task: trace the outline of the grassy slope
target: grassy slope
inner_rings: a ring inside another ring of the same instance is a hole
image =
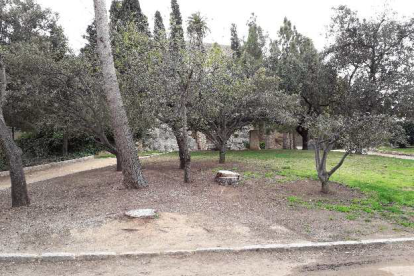
[[[367,194],[367,199],[363,201],[355,203],[355,209],[359,209],[368,212],[377,211],[386,216],[396,214],[400,223],[412,225],[412,222],[406,223],[400,219],[411,221],[414,214],[414,161],[391,158],[372,156],[354,155],[347,158],[343,166],[332,176],[331,180],[337,182],[359,189]],[[306,178],[317,179],[314,162],[314,155],[312,151],[265,150],[267,151],[249,151],[229,152],[227,156],[228,161],[254,162],[261,166],[291,179],[300,178]],[[194,152],[192,155],[194,159],[203,158],[218,158],[217,152]],[[329,157],[328,165],[333,166],[338,162],[343,153],[332,152]]]

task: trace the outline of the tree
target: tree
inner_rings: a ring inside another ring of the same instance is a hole
[[[236,24],[232,24],[231,27],[231,48],[233,52],[233,58],[239,59],[241,56],[241,47],[240,40],[238,36],[238,33]]]
[[[3,115],[2,107],[3,107],[7,91],[7,83],[6,68],[4,62],[3,54],[0,52],[0,86],[1,84],[0,93],[0,136],[2,147],[5,151],[6,157],[9,163],[10,171],[11,184],[12,194],[12,206],[15,207],[28,206],[30,203],[25,176],[23,169],[22,156],[22,152],[20,148],[16,145],[12,138],[11,133],[5,122]]]
[[[219,46],[217,44],[210,50],[205,67],[206,75],[202,80],[199,96],[196,97],[193,109],[197,119],[197,124],[193,127],[205,134],[214,144],[219,151],[219,163],[225,163],[225,157],[227,149],[227,143],[231,136],[238,130],[246,126],[252,125],[254,122],[268,120],[280,123],[287,123],[284,118],[289,117],[281,113],[288,113],[289,107],[293,101],[283,94],[278,92],[278,80],[276,77],[268,76],[265,69],[261,69],[253,76],[249,78],[244,74],[242,66],[236,60],[223,54]]]
[[[169,39],[170,43],[170,51],[174,52],[178,55],[181,50],[185,48],[184,32],[183,27],[183,22],[179,6],[177,0],[171,0],[171,8],[172,10],[170,16],[170,35]]]
[[[345,160],[350,154],[355,152],[362,148],[367,148],[376,147],[388,141],[399,130],[395,128],[395,120],[391,117],[384,115],[354,114],[350,116],[323,114],[309,120],[307,126],[312,136],[312,140],[315,151],[315,165],[318,177],[322,185],[321,193],[329,193],[329,179],[343,164]],[[327,169],[327,165],[328,155],[335,145],[340,145],[344,148],[345,152],[338,163],[330,169]]]
[[[110,112],[111,122],[112,128],[114,132],[115,140],[118,149],[121,156],[124,178],[123,183],[126,188],[138,188],[147,186],[147,183],[142,174],[141,167],[137,151],[135,147],[126,112],[124,108],[115,69],[111,47],[108,22],[106,9],[105,0],[94,0],[95,14],[95,18],[97,27],[98,43],[98,52],[102,66],[102,71],[104,78],[104,89],[107,99]]]
[[[263,33],[263,29],[258,25],[256,16],[253,13],[247,24],[248,26],[248,34],[247,41],[243,44],[242,51],[241,61],[244,66],[245,74],[249,77],[253,76],[259,69],[263,67],[264,63],[264,57],[266,41],[266,38]]]
[[[159,43],[166,40],[166,31],[161,14],[159,11],[156,11],[155,15],[154,24],[154,40]]]
[[[124,26],[132,22],[136,25],[138,31],[148,35],[148,36],[152,35],[149,29],[148,19],[143,13],[140,5],[139,0],[123,0],[119,13],[113,15],[114,18],[116,18],[116,15],[119,15],[118,19]]]
[[[410,115],[404,112],[405,103],[412,103],[413,79],[414,51],[413,47],[414,35],[414,20],[398,21],[391,11],[385,11],[372,18],[360,19],[357,13],[345,6],[339,6],[335,11],[328,34],[333,40],[326,50],[326,53],[338,69],[348,82],[349,90],[353,97],[353,105],[361,112],[368,112],[374,114],[394,114],[404,117]]]
[[[393,114],[398,114],[398,108],[399,102],[394,100],[412,86],[412,73],[411,66],[407,67],[412,60],[412,47],[414,28],[414,22],[398,22],[383,14],[379,18],[361,21],[353,11],[341,5],[337,10],[337,14],[333,18],[329,33],[332,38],[332,42],[327,48],[324,54],[323,68],[331,68],[322,72],[320,84],[320,94],[333,99],[325,105],[320,105],[319,111],[308,117],[305,126],[310,132],[315,149],[315,161],[318,177],[322,184],[322,192],[329,192],[328,180],[340,168],[349,154],[354,153],[361,153],[363,149],[367,149],[378,146],[392,138],[396,141],[403,142],[403,131]],[[337,145],[344,147],[345,153],[339,162],[329,171],[326,167],[326,162],[330,151]]]
[[[191,101],[197,90],[202,76],[202,65],[204,61],[204,46],[202,41],[207,31],[205,23],[201,16],[196,14],[190,17],[189,21],[188,32],[189,43],[186,47],[183,35],[182,19],[177,2],[172,0],[172,11],[170,21],[170,34],[167,42],[168,46],[161,44],[158,48],[158,54],[154,55],[152,66],[153,75],[151,74],[152,82],[154,87],[149,98],[150,102],[150,106],[154,107],[154,113],[158,120],[167,125],[171,128],[176,138],[179,149],[180,164],[180,168],[184,169],[184,180],[186,183],[190,182],[191,157],[188,147],[188,124],[188,109],[191,105]]]
[[[63,58],[67,51],[66,42],[62,29],[57,23],[57,17],[49,10],[44,10],[32,0],[27,0],[23,1],[0,1],[0,76],[1,80],[0,125],[0,136],[10,167],[10,174],[12,185],[12,207],[26,206],[30,203],[28,195],[21,157],[22,152],[14,143],[7,125],[20,124],[19,119],[30,116],[35,117],[39,115],[35,108],[26,101],[10,101],[14,95],[10,91],[20,90],[21,86],[20,82],[10,70],[8,76],[6,69],[7,65],[5,57],[13,46],[20,43],[37,43],[42,50],[46,52],[56,60]],[[20,108],[26,112],[21,116],[15,116]]]
[[[321,74],[327,72],[321,62],[321,57],[310,39],[300,34],[297,30],[287,18],[285,18],[282,26],[279,31],[277,40],[271,42],[270,51],[270,56],[266,59],[267,67],[271,70],[281,79],[280,84],[280,89],[291,95],[298,95],[301,99],[301,107],[298,108],[295,115],[298,119],[298,124],[295,128],[302,138],[302,149],[308,151],[309,131],[305,126],[305,117],[319,114],[321,106],[326,106],[330,100],[329,94],[321,94],[320,84]]]

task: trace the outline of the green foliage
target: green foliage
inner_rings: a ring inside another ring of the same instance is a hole
[[[185,48],[184,33],[183,26],[183,22],[179,6],[177,0],[171,0],[171,11],[172,9],[170,16],[170,35],[169,39],[170,43],[170,50],[174,52],[178,52],[183,49]]]
[[[409,145],[414,146],[414,123],[413,121],[403,122],[402,126],[405,131],[405,132],[408,137],[408,141]]]
[[[111,24],[113,29],[116,30],[120,27],[124,27],[132,23],[136,26],[138,32],[140,32],[149,36],[151,35],[149,28],[148,19],[143,13],[140,5],[139,0],[123,0],[122,2],[115,0],[112,4],[110,12],[111,12]]]
[[[51,130],[46,130],[38,133],[24,133],[16,142],[23,152],[26,159],[33,159],[46,158],[52,156],[62,156],[63,140],[63,132],[58,132]],[[71,137],[68,141],[68,145],[69,153],[82,153],[88,155],[92,155],[101,150],[101,148],[97,146],[94,140],[90,137],[82,135],[83,136],[79,136]]]
[[[266,147],[266,143],[264,142],[260,142],[260,149],[264,150]]]
[[[237,27],[235,24],[232,24],[231,27],[231,49],[233,52],[233,58],[235,58],[237,59],[241,57],[241,50],[242,52],[240,40],[238,36]]]
[[[165,41],[166,39],[166,31],[165,26],[163,22],[163,19],[160,12],[158,11],[157,10],[155,14],[154,25],[154,40],[159,43]]]

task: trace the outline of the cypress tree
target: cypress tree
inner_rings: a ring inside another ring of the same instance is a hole
[[[155,14],[154,27],[154,40],[158,42],[166,40],[166,32],[162,17],[160,12],[158,11],[157,10]]]
[[[238,36],[238,33],[236,24],[232,24],[231,27],[231,48],[233,52],[233,58],[240,58],[241,56],[241,49],[240,40]]]
[[[247,42],[246,40],[245,47],[245,51],[256,60],[261,60],[263,56],[263,52],[264,42],[263,32],[261,28],[256,22],[256,18],[253,14],[252,17],[249,22],[248,25],[249,28]]]
[[[179,51],[179,50],[184,48],[185,46],[184,34],[183,27],[183,22],[179,6],[177,0],[173,0],[171,1],[171,5],[172,11],[170,17],[170,47],[172,51]]]
[[[112,28],[116,28],[116,27],[118,23],[121,19],[121,12],[122,2],[119,0],[113,0],[111,4],[110,11],[110,24]]]
[[[114,15],[115,19],[110,18],[113,20],[119,21],[123,24],[127,24],[131,22],[137,25],[137,30],[150,36],[151,34],[149,28],[148,19],[142,12],[139,0],[124,0],[119,8],[118,6],[114,7],[115,11]],[[118,2],[117,0],[114,1]]]

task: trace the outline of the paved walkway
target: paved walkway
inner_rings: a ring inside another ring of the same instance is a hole
[[[65,164],[61,166],[55,167],[51,167],[43,170],[31,172],[26,173],[26,180],[28,184],[46,180],[54,178],[91,170],[116,165],[116,158],[105,158],[103,159],[90,159],[85,161],[74,163],[69,164]],[[0,190],[8,189],[11,185],[10,178],[9,176],[0,177]]]

